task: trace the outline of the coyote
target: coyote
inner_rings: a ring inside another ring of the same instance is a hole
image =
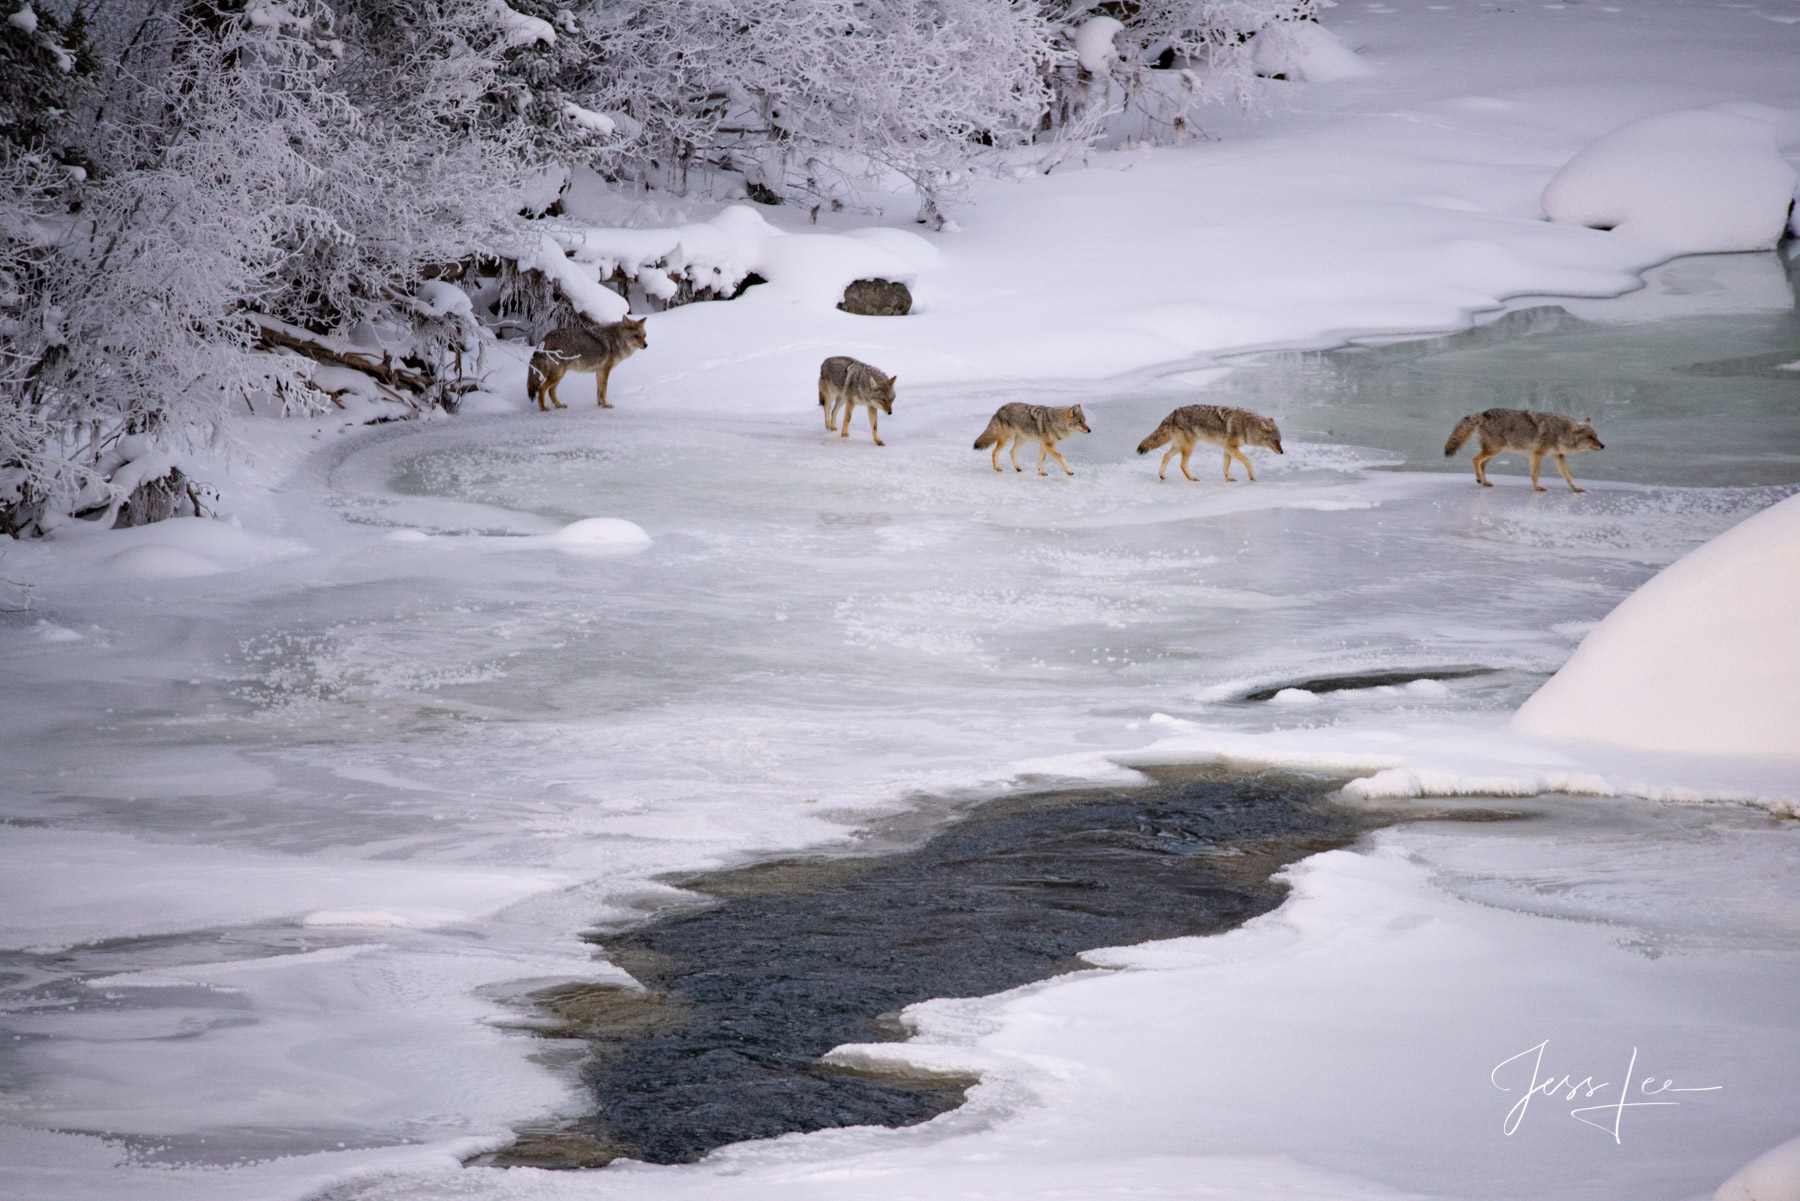
[[[875,445],[885,445],[878,434],[877,409],[891,415],[897,376],[886,376],[874,367],[848,356],[833,356],[822,361],[818,384],[819,403],[824,411],[826,429],[835,433],[840,407],[843,413],[841,437],[848,438],[851,416],[858,405],[867,408]]]
[[[1203,441],[1222,447],[1224,454],[1224,474],[1227,482],[1235,482],[1231,473],[1233,458],[1242,462],[1252,483],[1255,476],[1250,461],[1239,451],[1242,445],[1264,447],[1282,455],[1279,431],[1273,420],[1240,408],[1211,405],[1190,405],[1176,409],[1167,416],[1152,434],[1139,444],[1137,451],[1141,456],[1154,448],[1173,442],[1159,466],[1159,480],[1165,478],[1167,463],[1179,453],[1182,474],[1191,481],[1195,479],[1188,470],[1188,460],[1197,442]]]
[[[615,324],[604,326],[581,325],[560,327],[546,335],[542,347],[532,353],[528,368],[528,398],[535,400],[541,411],[547,411],[545,396],[558,409],[567,407],[557,398],[557,386],[568,371],[595,373],[597,402],[600,407],[613,407],[607,399],[608,380],[612,369],[636,350],[646,347],[645,319],[632,320],[628,316]]]
[[[1008,449],[1015,471],[1023,471],[1017,456],[1017,447],[1025,441],[1035,441],[1040,447],[1038,474],[1047,476],[1044,466],[1045,455],[1054,457],[1069,476],[1075,474],[1055,447],[1056,442],[1076,431],[1089,433],[1081,407],[1058,408],[1014,402],[1000,406],[972,447],[977,450],[993,445],[992,459],[995,472],[1002,471],[998,458],[1002,449]]]
[[[1473,459],[1476,480],[1483,486],[1491,486],[1485,475],[1485,465],[1491,459],[1508,451],[1525,453],[1529,456],[1531,481],[1535,491],[1546,491],[1538,482],[1540,463],[1545,456],[1552,457],[1572,491],[1584,492],[1573,482],[1564,455],[1578,451],[1605,449],[1588,419],[1578,420],[1558,414],[1506,409],[1491,409],[1463,417],[1456,425],[1445,447],[1445,456],[1453,456],[1473,433],[1479,440],[1479,451]]]

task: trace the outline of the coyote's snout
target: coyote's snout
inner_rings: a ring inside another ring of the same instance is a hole
[[[859,405],[867,409],[873,438],[876,445],[885,445],[878,433],[877,409],[891,415],[897,376],[887,376],[872,366],[848,356],[834,356],[822,361],[818,384],[819,403],[824,410],[826,429],[835,432],[840,407],[843,413],[841,437],[848,438],[851,415]]]
[[[1204,441],[1221,447],[1224,453],[1224,473],[1226,481],[1234,482],[1231,472],[1233,458],[1243,463],[1251,481],[1255,479],[1250,460],[1240,452],[1244,445],[1267,448],[1283,454],[1278,427],[1273,420],[1240,408],[1210,405],[1191,405],[1175,409],[1136,449],[1140,455],[1165,444],[1174,443],[1162,458],[1158,479],[1164,479],[1169,460],[1179,453],[1181,471],[1188,480],[1195,479],[1188,470],[1189,457],[1198,442]]]
[[[977,450],[993,446],[992,459],[995,472],[1000,472],[999,454],[1004,448],[1008,451],[1016,471],[1023,471],[1017,456],[1017,447],[1026,441],[1035,442],[1040,446],[1037,474],[1046,475],[1044,460],[1047,455],[1055,458],[1069,476],[1075,474],[1055,446],[1056,442],[1074,432],[1090,433],[1080,406],[1058,408],[1014,402],[1001,406],[972,446]]]
[[[1557,414],[1507,409],[1492,409],[1463,417],[1456,425],[1445,446],[1445,456],[1453,456],[1472,434],[1478,437],[1479,449],[1473,460],[1475,474],[1479,485],[1491,486],[1484,472],[1488,460],[1508,451],[1529,455],[1531,483],[1536,491],[1546,491],[1539,483],[1539,470],[1543,457],[1552,457],[1572,491],[1579,493],[1585,490],[1576,485],[1568,470],[1564,455],[1580,451],[1604,449],[1590,422]]]
[[[608,380],[612,369],[636,350],[646,347],[645,319],[633,320],[627,317],[615,324],[606,326],[567,326],[552,331],[531,357],[528,368],[528,398],[535,400],[540,410],[547,411],[546,398],[558,409],[567,407],[557,398],[557,386],[568,371],[595,373],[597,402],[600,407],[613,407],[607,399]]]

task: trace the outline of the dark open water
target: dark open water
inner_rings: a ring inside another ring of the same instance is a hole
[[[959,1104],[968,1081],[908,1082],[868,1078],[817,1064],[818,1057],[839,1044],[905,1037],[896,1013],[915,1000],[988,994],[1084,966],[1074,956],[1096,947],[1224,931],[1279,905],[1287,889],[1270,875],[1305,855],[1346,844],[1388,818],[1329,805],[1323,799],[1339,782],[1270,776],[1171,781],[1140,789],[1046,793],[988,803],[911,850],[881,856],[780,861],[680,881],[717,899],[716,905],[603,940],[606,955],[652,989],[649,995],[576,985],[539,994],[539,1002],[594,1048],[586,1073],[597,1111],[568,1129],[523,1131],[516,1145],[479,1163],[593,1167],[619,1155],[663,1163],[690,1161],[725,1143],[838,1126],[918,1123]]]

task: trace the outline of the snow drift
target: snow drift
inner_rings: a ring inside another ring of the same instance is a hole
[[[1541,197],[1544,210],[1553,221],[1615,230],[1663,242],[1675,253],[1719,253],[1770,249],[1781,237],[1795,193],[1796,171],[1781,155],[1776,124],[1783,114],[1773,112],[1754,116],[1718,110],[1689,110],[1660,114],[1625,124],[1582,150],[1553,177]]]
[[[1714,1196],[1714,1201],[1800,1201],[1800,1137],[1780,1145],[1755,1159],[1721,1185]]]
[[[1322,83],[1375,75],[1375,69],[1330,31],[1310,21],[1276,22],[1259,33],[1255,40],[1252,59],[1254,71],[1263,76],[1281,76],[1296,82]]]
[[[1800,754],[1800,627],[1794,598],[1800,593],[1800,496],[1792,496],[1734,527],[1676,562],[1631,594],[1589,634],[1566,665],[1516,712],[1511,727],[1527,734],[1613,743],[1645,749],[1708,754]]]

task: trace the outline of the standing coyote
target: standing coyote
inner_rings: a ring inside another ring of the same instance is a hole
[[[1055,446],[1056,442],[1076,431],[1089,433],[1081,407],[1058,408],[1014,402],[1000,406],[972,447],[977,450],[993,445],[992,459],[995,472],[1002,471],[998,458],[1002,449],[1008,449],[1015,471],[1023,471],[1017,456],[1017,447],[1028,440],[1040,445],[1037,474],[1047,475],[1044,466],[1045,455],[1053,456],[1069,476],[1074,473]]]
[[[604,326],[579,325],[557,328],[545,337],[542,347],[532,353],[528,368],[528,398],[535,400],[541,411],[547,411],[545,396],[558,409],[567,407],[557,398],[557,386],[568,371],[591,372],[596,375],[596,394],[599,407],[613,407],[607,399],[608,380],[612,369],[636,350],[646,347],[645,319],[633,320],[627,317],[615,324]]]
[[[822,361],[818,384],[819,402],[824,411],[826,430],[836,431],[839,408],[843,411],[841,437],[848,438],[851,416],[858,405],[867,408],[875,445],[885,445],[878,434],[877,409],[891,415],[897,376],[886,376],[874,367],[848,356],[833,356]]]
[[[1588,419],[1578,420],[1558,414],[1506,409],[1491,409],[1463,417],[1456,425],[1445,447],[1445,456],[1453,456],[1473,433],[1479,440],[1479,450],[1473,461],[1477,482],[1483,486],[1491,486],[1485,475],[1485,465],[1491,459],[1505,452],[1521,452],[1529,455],[1531,483],[1536,491],[1546,491],[1538,482],[1540,463],[1545,456],[1552,457],[1572,491],[1584,492],[1573,482],[1564,455],[1579,451],[1604,449]]]
[[[1154,448],[1173,442],[1159,466],[1159,480],[1165,478],[1167,463],[1179,453],[1182,474],[1191,481],[1195,479],[1188,470],[1189,458],[1197,442],[1203,441],[1222,447],[1224,454],[1224,474],[1227,482],[1235,482],[1231,474],[1232,459],[1242,462],[1252,483],[1255,477],[1250,461],[1239,451],[1242,445],[1264,447],[1282,455],[1279,431],[1273,420],[1240,408],[1211,405],[1190,405],[1176,409],[1167,416],[1152,434],[1139,444],[1137,451],[1141,456]]]

